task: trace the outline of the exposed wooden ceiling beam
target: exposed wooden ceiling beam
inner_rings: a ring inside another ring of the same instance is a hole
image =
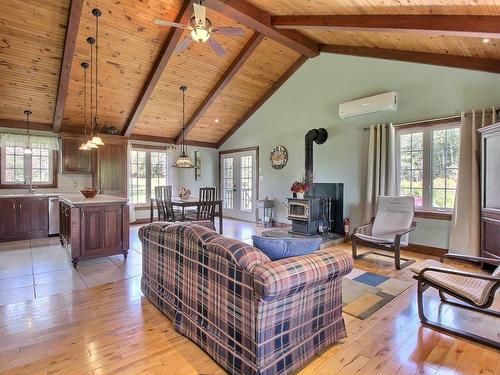
[[[262,34],[267,37],[280,43],[300,53],[309,57],[316,57],[319,53],[317,43],[313,40],[302,34],[293,30],[279,30],[272,26],[271,19],[271,15],[250,3],[245,0],[204,0],[203,5],[212,9]]]
[[[16,120],[4,119],[0,119],[0,127],[10,128],[17,129],[26,129],[27,125],[25,120]],[[53,125],[48,123],[47,123],[30,122],[30,130],[47,131],[52,132],[53,130]]]
[[[185,125],[185,137],[190,132],[208,109],[213,102],[230,82],[238,71],[245,63],[265,37],[257,32],[255,32],[245,45],[219,80]],[[182,130],[176,138],[175,143],[180,144],[182,140]]]
[[[170,144],[175,144],[175,139],[166,137],[160,137],[148,135],[137,134],[133,134],[128,138],[131,140],[150,142]],[[215,143],[206,142],[193,140],[186,140],[186,145],[202,147],[215,148],[217,147],[217,144]]]
[[[217,143],[217,148],[220,148],[241,126],[263,105],[284,83],[308,60],[308,56],[300,56],[287,70],[266,92],[244,115]]]
[[[173,54],[178,43],[185,29],[177,28],[171,28],[168,36],[150,73],[148,78],[125,126],[124,132],[124,136],[129,137],[132,133],[135,126],[140,117],[143,110],[159,80],[170,58]],[[185,0],[174,22],[187,24],[193,12],[192,0]]]
[[[308,16],[278,16],[272,17],[272,25],[279,29],[323,29],[361,31],[392,32],[406,32],[436,35],[449,35],[471,37],[494,38],[500,38],[500,16],[462,15],[312,15]]]
[[[500,60],[453,55],[413,51],[389,49],[362,47],[356,46],[334,45],[321,45],[321,51],[330,53],[355,56],[367,57],[417,63],[435,65],[496,73],[500,73]]]
[[[66,31],[64,50],[59,77],[59,83],[53,119],[53,128],[54,132],[59,132],[62,124],[65,104],[68,89],[71,70],[75,49],[84,0],[71,0]]]

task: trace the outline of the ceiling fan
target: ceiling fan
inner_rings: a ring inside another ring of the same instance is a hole
[[[224,34],[234,36],[244,36],[244,29],[233,27],[214,27],[211,22],[206,16],[206,8],[200,4],[196,3],[193,3],[194,11],[194,15],[190,20],[188,25],[167,21],[155,18],[154,23],[159,26],[164,26],[181,28],[190,30],[190,36],[186,37],[182,42],[177,45],[176,50],[177,52],[181,52],[188,48],[193,41],[202,43],[206,43],[221,57],[225,55],[225,51],[219,43],[213,38],[212,33]]]

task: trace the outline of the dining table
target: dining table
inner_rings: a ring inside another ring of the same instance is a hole
[[[198,207],[202,203],[198,197],[190,197],[186,198],[176,197],[172,197],[171,200],[172,206],[177,207],[181,209],[181,221],[185,221],[185,214],[187,208],[194,207]],[[222,200],[218,199],[214,201],[217,207],[216,215],[218,216],[219,220],[219,233],[223,235],[223,229]],[[154,211],[156,204],[155,198],[151,198],[150,203],[150,222],[154,222]]]

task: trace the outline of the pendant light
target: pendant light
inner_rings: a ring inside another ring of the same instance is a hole
[[[87,85],[87,70],[89,66],[88,62],[83,62],[82,61],[81,66],[84,70],[84,85],[83,89],[84,99],[83,109],[84,125],[84,140],[82,144],[80,145],[79,150],[83,151],[87,151],[91,149],[87,146],[86,140],[87,142],[87,120],[86,116],[87,104],[87,91],[86,93]]]
[[[90,137],[86,144],[88,150],[94,149],[98,148],[98,146],[92,142],[93,134],[93,78],[93,46],[96,42],[96,39],[92,37],[88,37],[87,42],[90,46],[90,55],[91,59],[90,66],[90,128],[91,132]]]
[[[26,143],[25,147],[23,151],[24,154],[28,155],[32,154],[31,142],[30,129],[30,117],[32,114],[33,113],[29,110],[25,110],[24,113],[26,115],[27,121],[26,119],[27,129],[27,134]]]
[[[186,151],[185,140],[185,92],[188,88],[185,86],[181,86],[180,89],[182,92],[182,127],[181,136],[182,134],[181,153],[175,163],[175,168],[194,168],[194,164],[191,161],[187,155]]]
[[[92,138],[91,142],[97,146],[101,146],[105,144],[104,143],[98,134],[99,129],[98,120],[98,61],[99,39],[99,18],[102,14],[101,9],[94,8],[91,13],[95,16],[96,22],[96,26],[95,31],[96,29],[95,50],[95,110],[94,117],[92,120],[92,124],[95,129],[95,134]]]

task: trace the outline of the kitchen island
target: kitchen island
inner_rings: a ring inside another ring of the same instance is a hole
[[[127,257],[129,246],[129,209],[126,198],[107,195],[99,195],[94,198],[86,198],[79,194],[61,194],[60,199],[60,237],[61,243],[67,250],[75,269],[79,260],[122,254]]]

